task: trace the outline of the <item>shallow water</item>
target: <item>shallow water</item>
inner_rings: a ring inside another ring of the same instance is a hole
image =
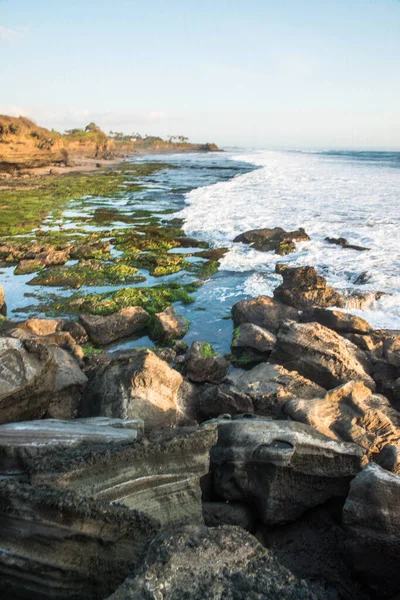
[[[276,261],[294,265],[312,265],[335,287],[342,290],[381,291],[388,293],[366,311],[351,311],[369,320],[374,327],[400,328],[400,153],[354,153],[336,152],[314,153],[231,150],[224,153],[142,157],[139,162],[166,162],[178,167],[157,172],[142,180],[146,188],[141,191],[127,191],[122,198],[85,198],[71,202],[60,218],[48,217],[43,227],[57,230],[61,224],[64,230],[75,227],[76,219],[90,218],[97,208],[116,208],[128,216],[138,209],[149,210],[158,215],[171,208],[178,212],[162,215],[165,219],[183,217],[187,235],[208,241],[212,246],[227,246],[231,249],[222,260],[219,272],[206,281],[196,294],[196,302],[176,308],[192,322],[185,340],[189,342],[200,339],[209,341],[220,351],[229,352],[233,323],[229,319],[231,305],[240,300],[261,294],[271,295],[281,279],[274,272]],[[291,230],[303,226],[311,238],[310,242],[298,243],[296,252],[285,257],[255,251],[244,245],[231,242],[236,235],[249,229],[276,226]],[[11,267],[0,273],[0,283],[4,285],[10,316],[25,318],[26,314],[16,310],[38,302],[25,293],[69,295],[71,290],[25,285],[34,275],[15,276]],[[348,242],[368,247],[369,252],[359,252],[330,245],[324,241],[326,237],[347,237]],[[194,276],[183,272],[157,279],[146,274],[147,281],[139,285],[151,285],[168,281],[190,282]],[[127,340],[115,346],[119,348],[151,344],[146,337],[136,340]],[[90,293],[114,290],[121,286],[83,288],[79,291]],[[87,231],[104,230],[104,225],[91,223],[83,227]],[[363,285],[355,284],[357,277],[366,271],[369,281]],[[121,222],[112,224],[121,228],[132,226]]]

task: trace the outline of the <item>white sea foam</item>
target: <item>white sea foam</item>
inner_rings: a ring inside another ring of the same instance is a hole
[[[231,249],[221,262],[221,268],[233,272],[249,272],[248,278],[242,281],[243,292],[253,295],[264,293],[270,295],[280,279],[272,272],[277,261],[297,266],[312,265],[337,289],[352,289],[382,291],[393,295],[384,297],[367,311],[359,312],[376,327],[400,328],[400,169],[391,167],[389,163],[354,159],[350,157],[286,152],[255,151],[244,154],[232,154],[232,158],[254,164],[261,168],[249,173],[240,175],[229,181],[195,189],[186,196],[187,205],[180,214],[185,220],[186,233],[220,246],[227,246]],[[298,244],[296,253],[283,257],[270,253],[258,252],[242,244],[232,244],[233,237],[248,229],[279,226],[288,230],[304,227],[311,238],[310,242]],[[370,248],[369,252],[360,252],[331,245],[324,241],[326,236],[347,238],[349,242]],[[358,276],[365,271],[369,276],[368,284],[360,285],[355,283]]]

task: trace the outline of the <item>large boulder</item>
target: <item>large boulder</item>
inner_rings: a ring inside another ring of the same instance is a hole
[[[169,343],[177,339],[184,337],[188,330],[189,325],[189,321],[185,318],[178,314],[174,307],[170,306],[163,311],[153,316],[150,322],[149,326],[152,339],[153,339],[162,343]]]
[[[147,349],[140,349],[130,353],[120,355],[115,358],[108,356],[95,368],[89,373],[89,381],[86,387],[82,404],[82,416],[86,417],[97,416],[105,416],[115,418],[139,418],[143,419],[147,431],[166,425],[172,425],[184,421],[185,417],[180,404],[180,389],[183,383],[183,376]]]
[[[236,303],[232,308],[232,316],[235,327],[243,323],[251,323],[274,333],[278,330],[281,322],[288,319],[298,321],[300,317],[300,313],[297,309],[285,305],[267,296],[259,296],[254,298]]]
[[[263,363],[248,371],[236,370],[229,374],[227,382],[216,390],[201,394],[199,402],[199,410],[202,416],[216,417],[220,414],[227,413],[234,414],[247,412],[259,415],[279,417],[283,415],[282,409],[287,399],[295,397],[320,398],[326,391],[315,383],[304,378],[295,371],[289,371],[280,365],[276,365],[269,363]]]
[[[14,423],[0,424],[0,479],[6,479],[26,481],[28,463],[30,458],[42,455],[45,452],[68,448],[82,444],[104,444],[133,441],[142,437],[143,431],[143,422],[139,420],[108,419],[99,417],[88,419],[78,419],[67,421],[52,419],[45,419]]]
[[[128,337],[144,329],[150,320],[150,315],[142,308],[137,306],[122,308],[117,312],[107,316],[83,314],[79,318],[81,326],[83,326],[92,342],[99,345],[106,345],[121,338]]]
[[[319,588],[312,591],[306,582],[296,578],[277,561],[253,536],[237,527],[225,526],[213,528],[194,526],[183,526],[178,529],[160,534],[150,546],[140,566],[108,600],[137,600],[146,598],[148,600],[220,600],[224,599],[247,600],[251,599],[264,600],[278,599],[283,600],[326,600],[326,594]]]
[[[324,387],[330,389],[350,380],[362,381],[370,389],[375,390],[376,384],[370,375],[372,368],[366,354],[351,342],[330,329],[317,323],[298,323],[286,321],[281,326],[277,334],[277,341],[270,359],[290,369],[295,369],[304,376]]]
[[[346,497],[351,479],[361,470],[365,460],[363,450],[354,444],[335,441],[319,433],[309,426],[298,423],[252,418],[222,419],[217,420],[218,430],[218,443],[211,451],[211,464],[215,490],[225,500],[246,502],[256,506],[263,522],[267,524],[276,524],[294,520],[308,509],[323,503],[331,497]]]
[[[400,413],[391,407],[390,403],[384,396],[372,394],[371,390],[360,382],[351,381],[328,392],[324,398],[305,399],[293,398],[286,403],[283,410],[289,416],[293,419],[307,424],[313,427],[323,434],[335,439],[356,443],[367,451],[372,456],[379,453],[388,443],[400,446]]]
[[[352,481],[343,511],[343,522],[348,535],[347,551],[354,568],[362,577],[363,581],[369,585],[373,599],[398,598],[400,591],[399,562],[400,548],[400,476],[386,471],[379,466],[371,463]]]
[[[335,306],[340,308],[345,306],[345,300],[343,296],[327,285],[325,278],[318,275],[314,267],[307,266],[301,267],[289,267],[286,265],[276,264],[276,272],[283,277],[283,283],[274,290],[274,298],[279,301],[299,309],[305,309],[311,307],[324,307]]]
[[[0,423],[27,420],[43,417],[51,401],[49,393],[53,390],[57,372],[57,364],[53,353],[46,347],[31,340],[22,341],[8,337],[0,338]]]
[[[243,233],[235,237],[233,242],[241,242],[247,244],[251,244],[251,247],[259,251],[275,251],[276,254],[285,255],[291,252],[295,251],[296,247],[294,243],[296,241],[309,241],[310,239],[308,235],[302,227],[295,231],[288,232],[279,227],[274,228],[269,228],[250,230]]]
[[[339,333],[344,334],[348,333],[364,335],[370,334],[373,330],[372,326],[365,320],[355,315],[340,311],[321,308],[314,308],[305,310],[302,316],[302,321],[307,322],[312,322],[314,321]]]
[[[138,564],[139,558],[146,545],[158,532],[160,524],[146,516],[122,506],[112,505],[107,502],[81,497],[70,491],[40,486],[2,482],[0,486],[0,595],[5,599],[18,598],[24,600],[68,600],[72,598],[86,598],[92,600],[105,597],[113,591]]]
[[[155,432],[148,438],[128,443],[123,440],[109,444],[82,444],[74,448],[53,448],[50,452],[32,457],[28,462],[29,482],[34,485],[48,485],[58,488],[69,488],[84,496],[89,496],[106,500],[113,503],[121,503],[131,508],[141,511],[158,520],[165,526],[172,525],[180,521],[202,522],[200,478],[208,473],[210,461],[210,449],[216,442],[217,432],[214,423],[200,427],[185,427]]]
[[[217,384],[221,383],[224,379],[228,371],[230,364],[227,360],[216,352],[209,343],[201,342],[193,342],[185,359],[184,371],[189,380],[199,383],[206,382]]]
[[[6,316],[7,314],[7,306],[6,306],[4,290],[3,286],[0,285],[0,316]]]

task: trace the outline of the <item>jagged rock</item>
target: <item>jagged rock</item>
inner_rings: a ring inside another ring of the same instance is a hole
[[[0,338],[0,423],[12,422],[33,419],[42,417],[49,406],[50,398],[47,393],[53,389],[57,371],[57,365],[53,354],[48,348],[31,340],[22,341],[8,337]]]
[[[259,251],[275,251],[276,254],[284,255],[289,253],[295,251],[296,247],[293,241],[309,241],[310,239],[308,235],[303,228],[291,232],[287,232],[278,226],[272,229],[268,228],[251,230],[243,233],[235,237],[233,242],[241,242],[247,244],[251,244],[251,247]]]
[[[341,526],[342,500],[334,499],[305,513],[295,521],[274,527],[261,525],[257,530],[256,537],[271,551],[281,564],[287,568],[297,577],[315,582],[319,582],[326,591],[326,598],[348,600],[371,600],[369,595],[364,592],[354,576],[350,567],[346,561],[346,554],[344,550],[346,543],[346,535]]]
[[[326,241],[331,244],[341,246],[342,248],[351,249],[359,251],[367,251],[370,249],[359,245],[350,244],[347,239],[342,237],[336,238],[325,237],[325,241]]]
[[[211,451],[211,465],[214,481],[214,488],[218,495],[227,500],[245,502],[256,506],[263,522],[267,524],[276,524],[294,520],[306,510],[323,503],[330,498],[335,497],[346,496],[350,480],[361,470],[364,460],[364,451],[354,444],[334,441],[306,425],[285,421],[277,421],[258,418],[217,419],[218,431],[218,443]]]
[[[185,526],[171,532],[162,533],[150,545],[141,565],[108,600],[162,599],[169,600],[248,600],[252,598],[259,600],[299,600],[326,600],[326,594],[320,589],[311,590],[306,582],[296,578],[277,561],[253,536],[237,527],[224,526],[216,528]]]
[[[372,366],[366,354],[348,340],[331,330],[317,323],[299,323],[284,321],[277,334],[277,341],[270,359],[290,369],[296,369],[299,373],[326,388],[330,389],[350,380],[362,381],[370,389],[375,390],[376,385],[370,374],[372,370]]]
[[[348,339],[364,352],[368,353],[371,358],[378,360],[383,357],[383,342],[380,336],[374,333],[370,335],[366,335],[353,333],[343,333],[342,335]]]
[[[349,333],[365,335],[370,333],[374,330],[369,323],[360,317],[344,312],[318,308],[313,308],[305,310],[302,316],[302,321],[307,322],[312,322],[314,321],[339,333]]]
[[[350,309],[363,310],[368,309],[374,306],[375,302],[386,294],[383,292],[365,292],[358,290],[350,290],[345,296],[345,308]]]
[[[61,447],[66,448],[83,443],[88,444],[96,444],[126,441],[133,441],[142,437],[143,433],[143,421],[137,420],[107,419],[108,418],[77,419],[70,421],[65,421],[53,419],[46,419],[0,425],[0,480],[4,478],[26,480],[27,476],[27,459],[42,454],[46,451]]]
[[[193,342],[185,359],[185,373],[189,380],[196,382],[206,382],[218,384],[223,381],[228,371],[230,364],[225,358],[215,352],[210,344],[203,342]]]
[[[6,316],[7,314],[7,306],[6,306],[4,290],[3,286],[0,285],[0,316]]]
[[[263,362],[268,358],[272,350],[276,340],[275,335],[265,329],[251,323],[244,323],[234,330],[233,340],[231,347],[235,359],[234,361],[237,366],[241,364],[249,364]]]
[[[96,344],[101,345],[105,345],[124,337],[128,337],[144,329],[149,322],[150,316],[145,310],[137,306],[122,308],[117,312],[108,316],[81,314],[79,318],[81,324],[87,332],[91,341]]]
[[[152,352],[146,349],[141,349],[118,357],[105,356],[100,364],[89,373],[89,382],[86,387],[82,405],[82,416],[105,416],[113,418],[142,418],[147,431],[166,425],[171,425],[185,420],[185,416],[181,409],[179,393],[183,382],[183,376]]]
[[[397,368],[400,368],[400,335],[395,335],[388,337],[384,340],[383,345],[383,354],[386,360],[392,365]]]
[[[384,446],[380,453],[375,457],[375,462],[381,466],[382,468],[395,474],[400,475],[400,446],[388,444],[389,445]]]
[[[360,382],[351,381],[328,392],[324,398],[304,399],[295,398],[288,401],[284,407],[284,412],[293,419],[310,425],[323,434],[332,438],[356,443],[363,448],[371,455],[376,454],[388,444],[400,445],[400,413],[391,407],[390,403],[384,396],[373,395],[370,389]]]
[[[324,307],[335,306],[340,308],[345,306],[345,300],[343,296],[327,285],[325,278],[318,275],[314,267],[307,266],[295,268],[282,264],[277,264],[275,269],[277,273],[283,277],[283,283],[274,290],[274,298],[279,301],[296,308],[301,309],[306,309],[310,307]]]
[[[163,311],[154,315],[150,322],[150,330],[152,338],[161,342],[164,343],[184,337],[188,330],[189,324],[188,320],[177,313],[174,307],[170,306]]]
[[[300,318],[298,310],[292,307],[287,306],[267,296],[261,296],[248,300],[239,302],[233,305],[232,310],[232,316],[235,327],[243,323],[251,323],[274,333],[278,330],[280,323],[284,320],[288,319],[296,321]]]
[[[388,472],[376,464],[370,463],[364,470],[355,477],[351,484],[350,489],[343,511],[343,522],[348,535],[347,551],[350,556],[353,567],[362,576],[363,582],[368,584],[372,593],[372,597],[377,599],[394,598],[400,591],[399,563],[400,543],[400,476]]]
[[[85,598],[92,599],[104,598],[114,590],[137,565],[139,557],[145,546],[156,534],[159,529],[158,523],[144,515],[121,506],[115,506],[108,503],[78,496],[70,491],[12,483],[0,483],[0,593],[3,598],[19,598],[24,600]]]
[[[216,442],[217,433],[215,424],[209,424],[205,426],[164,430],[153,434],[150,438],[130,443],[125,442],[99,445],[82,444],[76,448],[55,448],[44,456],[33,457],[29,462],[29,472],[30,482],[35,485],[44,484],[59,488],[69,488],[84,496],[92,496],[114,503],[118,502],[145,513],[158,520],[165,526],[186,520],[196,522],[202,522],[200,478],[209,471],[209,457],[210,449]]]
[[[203,516],[205,524],[209,527],[215,527],[225,525],[237,526],[251,532],[254,528],[254,516],[250,507],[239,503],[217,502],[203,502]]]
[[[239,394],[251,400],[252,409],[240,412],[253,412],[258,415],[271,416],[282,416],[282,409],[287,400],[292,397],[303,397],[312,398],[319,397],[326,392],[322,387],[301,376],[295,371],[290,371],[279,365],[268,363],[263,363],[248,371],[242,371],[238,370],[231,373],[227,381],[233,394]],[[228,406],[221,412],[229,413]],[[226,387],[224,393],[228,393]]]

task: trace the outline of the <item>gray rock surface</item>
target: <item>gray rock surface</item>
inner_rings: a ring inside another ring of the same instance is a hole
[[[254,530],[255,518],[254,512],[248,505],[232,502],[203,502],[203,516],[206,526],[213,527],[224,525],[238,526],[250,532]]]
[[[129,577],[108,600],[252,600],[325,600],[326,596],[322,590],[311,591],[307,583],[294,577],[288,570],[281,566],[271,553],[260,545],[254,537],[239,528],[227,526],[209,529],[205,527],[185,526],[175,531],[160,534],[149,547],[141,565],[134,576]]]
[[[80,323],[87,332],[91,341],[96,344],[101,345],[106,345],[121,338],[128,337],[144,329],[149,322],[150,316],[145,310],[140,307],[126,307],[113,314],[106,316],[84,314],[80,315]]]
[[[370,374],[372,370],[372,366],[366,354],[349,341],[330,329],[317,323],[298,323],[287,321],[282,323],[277,335],[277,341],[270,359],[290,369],[296,369],[299,373],[329,390],[350,380],[357,380],[362,382],[373,391],[376,385]]]
[[[235,327],[243,323],[251,323],[274,333],[278,330],[281,322],[286,319],[295,320],[299,320],[300,314],[298,310],[292,307],[287,306],[267,296],[259,296],[254,298],[236,303],[232,308],[232,316]]]
[[[108,503],[78,496],[70,491],[12,483],[0,483],[0,595],[5,600],[15,598],[27,600],[85,598],[94,600],[108,596],[135,567],[145,546],[157,533],[160,524],[144,515],[120,506],[114,506]]]
[[[399,562],[400,548],[400,476],[388,472],[376,464],[370,463],[351,483],[350,490],[343,511],[343,521],[348,536],[347,551],[353,566],[362,577],[363,581],[369,585],[373,598],[397,598],[400,591]]]
[[[214,488],[218,495],[227,500],[244,502],[256,506],[263,522],[267,524],[284,523],[295,519],[308,509],[323,503],[331,497],[345,497],[351,480],[361,469],[364,463],[364,452],[356,445],[332,440],[306,425],[285,421],[276,421],[259,418],[216,419],[218,427],[218,443],[211,451],[211,465],[214,481]]]
[[[54,448],[48,454],[31,458],[28,464],[29,480],[33,485],[47,485],[58,488],[68,488],[75,491],[82,496],[88,496],[114,503],[118,502],[134,509],[141,511],[158,520],[165,526],[181,521],[202,522],[200,478],[209,472],[210,449],[216,442],[217,431],[214,423],[205,426],[173,429],[165,429],[137,442],[122,442],[98,445],[82,444],[75,448]]]

